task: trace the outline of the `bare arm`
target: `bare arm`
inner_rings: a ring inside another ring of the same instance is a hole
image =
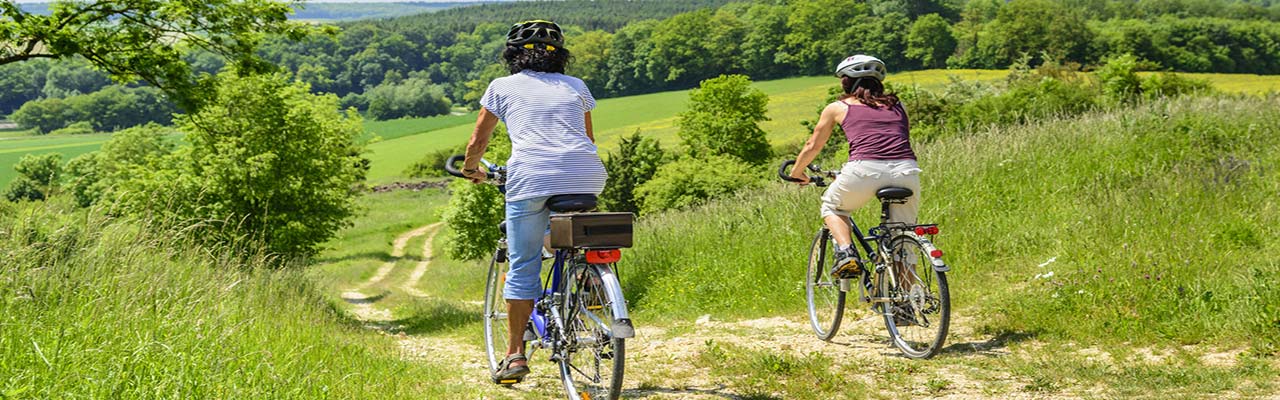
[[[591,115],[591,111],[587,111],[584,115],[586,134],[591,141],[595,143],[593,132],[593,127]]]
[[[481,108],[471,137],[467,145],[463,169],[464,175],[476,182],[483,181],[484,177],[483,173],[478,172],[480,161],[484,154],[493,132],[499,120],[498,117],[488,111],[487,109]],[[477,171],[474,173],[469,173],[469,171]]]
[[[812,163],[822,149],[829,138],[833,129],[835,122],[841,109],[837,104],[834,103],[823,110],[811,136],[805,144],[798,156],[791,172],[792,177],[808,182],[808,177],[805,173],[806,168]]]

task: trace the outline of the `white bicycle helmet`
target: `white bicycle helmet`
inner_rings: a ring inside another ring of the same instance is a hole
[[[879,81],[883,81],[887,70],[884,63],[880,60],[874,57],[861,54],[848,57],[838,64],[835,73],[835,77],[842,77],[846,76],[852,78],[872,77]]]

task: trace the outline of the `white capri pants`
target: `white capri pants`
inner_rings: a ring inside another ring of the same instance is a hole
[[[916,224],[920,200],[920,182],[919,175],[921,170],[915,160],[904,160],[853,160],[846,163],[834,182],[830,185],[822,197],[821,216],[825,218],[830,215],[848,216],[874,198],[878,190],[889,186],[902,187],[912,190],[913,194],[904,204],[894,204],[890,206],[890,221]]]

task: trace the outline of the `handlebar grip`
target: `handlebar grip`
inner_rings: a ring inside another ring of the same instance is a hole
[[[448,158],[444,166],[445,171],[449,174],[453,176],[461,178],[465,178],[461,171],[455,167],[455,163],[456,164],[465,160],[465,155],[455,155]]]
[[[801,180],[791,177],[788,168],[797,162],[794,160],[786,160],[780,167],[778,173],[779,176],[782,180],[790,182],[802,182]]]

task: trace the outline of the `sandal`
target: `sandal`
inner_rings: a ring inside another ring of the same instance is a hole
[[[492,377],[493,383],[508,386],[522,382],[524,377],[530,373],[530,369],[526,366],[511,367],[512,362],[523,361],[528,362],[526,356],[520,353],[508,355],[502,362],[499,363],[498,370]]]

